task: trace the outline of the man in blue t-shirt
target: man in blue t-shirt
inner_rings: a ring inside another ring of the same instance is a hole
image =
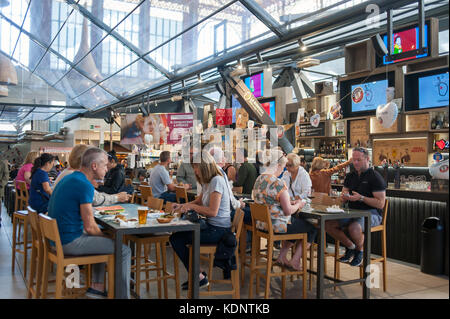
[[[76,255],[114,254],[114,241],[109,238],[105,237],[95,221],[93,213],[92,203],[94,195],[94,187],[92,183],[94,180],[103,179],[106,173],[108,160],[105,152],[97,148],[93,147],[86,150],[82,157],[81,169],[63,178],[57,185],[53,191],[48,207],[48,215],[53,218],[56,219],[64,253],[68,255]],[[121,259],[123,272],[120,281],[115,283],[124,289],[126,295],[129,299],[129,292],[131,257],[131,251],[128,247],[124,245],[122,251],[122,256],[115,257]],[[95,264],[93,268],[92,286],[88,290],[89,295],[93,296],[100,295],[106,296],[103,279],[105,269],[103,264]]]

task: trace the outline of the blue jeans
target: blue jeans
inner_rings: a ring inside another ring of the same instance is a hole
[[[172,246],[180,260],[182,261],[186,269],[189,270],[189,250],[187,246],[188,245],[192,244],[192,232],[175,232],[170,237],[170,241]],[[200,231],[200,244],[215,244],[219,242],[219,241],[226,232],[230,231],[230,228],[225,228],[216,226],[206,223],[207,227],[206,229]]]
[[[167,191],[161,194],[160,194],[159,198],[164,200],[164,205],[167,201],[172,202],[177,202],[176,199],[176,194],[172,192]]]

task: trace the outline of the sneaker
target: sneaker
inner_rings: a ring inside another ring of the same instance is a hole
[[[363,251],[355,251],[355,256],[349,265],[357,267],[361,265],[363,261]]]
[[[107,293],[106,291],[102,291],[104,292],[92,288],[88,288],[85,294],[87,297],[97,299],[103,299],[107,297]]]
[[[339,259],[340,262],[345,263],[349,263],[353,256],[354,257],[356,253],[356,250],[354,249],[350,249],[346,247],[346,250],[344,256]]]
[[[188,290],[188,281],[184,282],[181,286],[183,291],[184,290]],[[207,276],[206,272],[203,271],[202,273],[205,277],[201,282],[200,280],[200,284]],[[208,284],[209,286],[209,283]]]

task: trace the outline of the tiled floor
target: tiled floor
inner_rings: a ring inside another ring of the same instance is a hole
[[[387,292],[383,292],[381,281],[380,288],[371,288],[371,298],[376,299],[384,298],[403,299],[449,299],[449,281],[447,276],[433,276],[420,272],[419,266],[389,260],[387,268],[388,286]],[[11,242],[12,226],[10,218],[5,212],[4,206],[2,206],[2,219],[0,231],[0,298],[13,299],[26,298],[26,285],[23,278],[22,255],[16,256],[16,269],[13,275],[11,271]],[[358,284],[339,287],[335,290],[331,288],[325,290],[325,297],[333,299],[348,299],[361,298],[363,288]],[[301,298],[301,280],[287,281],[286,298]],[[359,270],[343,263],[341,269],[341,279],[356,279],[359,275]],[[149,293],[145,288],[145,284],[141,285],[141,298],[158,298],[156,283],[151,283]],[[281,298],[281,281],[278,277],[271,282],[271,298]],[[246,274],[246,281],[241,290],[241,299],[248,298],[248,268]],[[168,281],[169,298],[175,298],[175,288],[173,280]],[[180,262],[180,282],[184,282],[187,278],[187,273]],[[168,261],[169,271],[173,270],[172,251],[168,246]],[[315,299],[315,286],[316,282],[313,275],[313,286],[312,291],[308,291],[308,299]],[[328,258],[327,262],[328,272],[331,277],[333,269],[333,258]],[[213,277],[218,278],[222,276],[222,270],[215,267]],[[254,298],[263,298],[264,289],[261,285],[260,294]],[[227,285],[217,285],[215,289],[228,289]],[[181,297],[186,299],[186,292],[182,291]],[[229,298],[229,296],[208,297],[211,298]],[[263,286],[264,281],[260,280]]]

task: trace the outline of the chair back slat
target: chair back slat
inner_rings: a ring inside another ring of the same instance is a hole
[[[185,201],[186,204],[188,201],[187,192],[186,188],[180,186],[176,186],[175,188],[176,192],[176,199],[178,203],[181,203],[181,199],[182,197]]]
[[[164,202],[164,200],[162,199],[157,198],[150,196],[149,195],[147,202],[147,204],[148,208],[158,210],[162,210]]]
[[[268,205],[253,203],[249,204],[250,208],[253,228],[256,230],[257,220],[261,223],[265,223],[267,229],[271,234],[273,230],[269,209]]]
[[[42,236],[40,228],[39,219],[37,212],[30,207],[28,205],[28,220],[31,226],[32,234],[33,241],[37,241],[41,243],[42,241]]]
[[[231,231],[235,233],[237,243],[237,247],[239,247],[239,241],[242,229],[243,229],[244,212],[239,208],[238,208],[235,213],[232,224]]]
[[[55,243],[56,253],[57,256],[64,256],[58,228],[56,220],[49,217],[43,214],[39,214],[39,222],[41,230],[42,237],[44,242],[45,250],[48,254],[52,252],[50,241],[52,241]]]
[[[25,181],[21,181],[17,184],[19,184],[19,188],[21,192],[22,196],[24,196],[27,200],[29,196],[28,188],[27,190],[27,185]]]
[[[386,227],[387,213],[388,213],[389,205],[389,199],[388,201],[386,198],[385,203],[383,210],[382,217],[382,221],[381,226],[382,224],[385,228]]]

